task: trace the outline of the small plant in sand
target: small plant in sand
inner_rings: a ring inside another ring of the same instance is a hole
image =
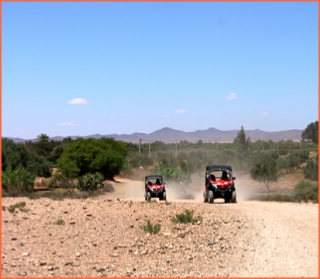
[[[172,217],[171,220],[174,223],[194,223],[202,220],[202,217],[200,216],[196,218],[193,217],[194,213],[193,209],[192,211],[191,211],[187,209],[186,208],[185,213],[177,214],[176,213],[176,217]]]
[[[21,203],[17,203],[13,205],[11,205],[8,207],[2,206],[2,210],[5,211],[7,208],[9,212],[14,213],[16,208],[17,208],[21,211],[24,212],[28,211],[24,208],[26,204],[25,202],[19,202]]]
[[[53,224],[58,225],[63,225],[66,223],[61,219],[58,220]]]
[[[152,234],[156,234],[160,231],[161,227],[161,226],[162,225],[158,224],[153,225],[150,221],[149,219],[147,222],[147,225],[141,226],[140,227],[146,232]]]

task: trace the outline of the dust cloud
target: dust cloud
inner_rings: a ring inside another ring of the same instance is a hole
[[[196,173],[192,174],[190,183],[186,185],[168,182],[166,187],[167,189],[167,200],[192,200],[195,202],[203,202],[203,194],[205,183],[205,179],[204,175]],[[252,200],[257,196],[259,187],[256,182],[252,180],[248,174],[246,175],[242,175],[236,176],[235,186],[237,193],[237,202]],[[220,200],[223,201],[223,199]]]
[[[204,180],[205,182],[204,176],[197,173],[191,175],[191,180],[187,184],[171,182],[167,180],[166,182],[167,200],[172,201],[186,200],[196,202],[203,202]],[[129,200],[137,200],[144,201],[144,180],[133,180],[126,178],[117,177],[115,181],[112,182],[108,181],[105,186],[108,197]],[[254,199],[257,195],[257,183],[252,180],[249,175],[243,175],[241,176],[236,176],[235,185],[237,193],[237,201],[240,202]]]

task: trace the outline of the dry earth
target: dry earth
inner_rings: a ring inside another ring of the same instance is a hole
[[[241,179],[237,180],[238,204],[225,204],[220,200],[216,200],[214,204],[204,204],[201,197],[202,187],[200,183],[182,197],[173,185],[167,185],[168,201],[143,202],[143,182],[119,178],[112,184],[114,191],[96,198],[56,201],[45,198],[34,200],[23,198],[2,198],[2,205],[7,207],[22,201],[26,201],[25,212],[17,210],[13,213],[2,211],[2,277],[9,277],[318,277],[318,205],[307,203],[286,203],[249,201],[250,183]],[[186,209],[194,210],[194,217],[201,216],[203,221],[193,224],[174,224],[170,219],[179,213],[183,213]],[[140,227],[147,224],[148,219],[152,224],[161,223],[161,229],[158,234],[152,235],[145,233]],[[63,220],[65,224],[57,225],[58,220]],[[182,199],[190,196],[194,199]]]

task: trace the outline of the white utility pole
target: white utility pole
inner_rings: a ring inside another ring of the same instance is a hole
[[[177,157],[177,151],[178,153],[177,148],[177,139],[176,142],[176,159]]]
[[[139,140],[139,157],[140,157],[141,143],[141,141],[148,141],[149,143],[149,159],[150,157],[150,140],[140,139]]]

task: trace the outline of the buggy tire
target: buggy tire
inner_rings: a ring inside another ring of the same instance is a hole
[[[232,193],[226,193],[224,200],[225,200],[225,203],[230,203],[231,201],[231,197]]]
[[[233,191],[231,195],[231,201],[232,203],[236,203],[237,201],[236,191]]]
[[[208,201],[209,203],[213,203],[214,201],[214,195],[213,191],[209,190],[208,193]]]
[[[206,191],[204,191],[203,194],[204,199],[204,203],[207,203],[208,201],[208,196]]]
[[[146,200],[149,201],[151,200],[151,196],[150,192],[147,192],[146,196]]]
[[[162,196],[162,200],[166,201],[166,192],[163,192]]]

